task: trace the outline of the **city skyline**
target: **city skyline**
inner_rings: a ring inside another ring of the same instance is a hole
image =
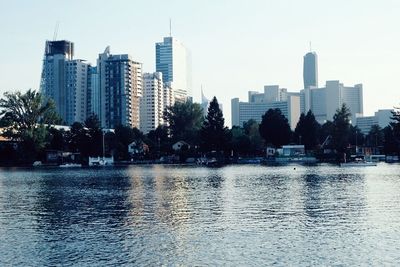
[[[322,85],[328,80],[339,80],[345,84],[364,84],[364,115],[371,115],[377,110],[399,105],[396,78],[399,73],[399,40],[392,33],[399,21],[396,14],[400,6],[396,1],[387,1],[383,4],[338,1],[334,4],[320,4],[316,1],[269,3],[255,0],[249,8],[243,3],[232,1],[223,1],[206,5],[194,3],[189,7],[175,1],[168,3],[158,2],[161,13],[151,14],[152,5],[141,3],[120,2],[108,8],[102,8],[101,1],[89,1],[78,5],[76,0],[67,5],[49,6],[45,2],[29,3],[22,6],[17,3],[8,3],[0,19],[2,25],[14,25],[3,30],[4,41],[1,50],[8,51],[0,67],[3,77],[0,82],[0,92],[33,89],[39,89],[43,52],[43,41],[52,39],[55,23],[61,21],[57,39],[66,39],[75,43],[76,59],[85,59],[94,65],[99,51],[109,44],[117,54],[132,54],[139,62],[143,62],[143,72],[155,72],[154,44],[169,35],[169,18],[172,18],[172,35],[182,41],[192,51],[193,65],[193,95],[196,102],[200,100],[200,86],[203,85],[204,93],[211,98],[214,94],[223,105],[227,125],[230,125],[230,98],[246,99],[247,91],[259,89],[268,84],[279,84],[291,91],[300,91],[303,86],[302,74],[303,56],[308,50],[308,42],[313,41],[313,50],[318,53],[319,81]],[[127,13],[134,7],[138,11],[140,24],[123,25],[133,18]],[[91,14],[95,7],[98,14],[117,14],[104,21]],[[15,70],[23,60],[25,71],[16,77]],[[238,20],[240,12],[250,15],[246,21]],[[272,24],[281,15],[286,15],[287,20]],[[18,22],[9,14],[19,14]],[[60,8],[64,10],[63,14],[56,13]],[[341,20],[332,20],[337,15]],[[119,30],[115,31],[116,24]]]

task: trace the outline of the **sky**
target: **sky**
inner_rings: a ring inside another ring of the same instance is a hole
[[[62,1],[0,0],[0,92],[33,89],[39,89],[45,40],[53,40],[55,25],[59,22],[57,38],[73,41],[75,45],[75,58],[85,59],[94,64],[99,54],[110,44],[112,54],[131,54],[135,60],[143,63],[143,71],[155,72],[155,43],[169,35],[169,19],[172,19],[172,35],[180,40],[190,50],[192,57],[193,98],[199,102],[201,86],[209,99],[214,96],[222,103],[226,124],[230,127],[230,100],[237,97],[246,102],[248,90],[263,91],[263,85],[278,85],[293,92],[299,92],[303,84],[302,75],[303,57],[311,48],[318,53],[319,85],[323,86],[326,80],[339,80],[347,86],[362,83],[364,90],[364,115],[372,115],[375,110],[400,106],[400,90],[398,80],[400,76],[400,1],[394,0],[273,0],[194,0],[190,1],[180,0],[115,0],[111,1],[77,0]]]

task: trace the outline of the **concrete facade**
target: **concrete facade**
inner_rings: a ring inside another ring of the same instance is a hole
[[[294,130],[300,117],[300,95],[297,93],[288,93],[286,89],[280,89],[279,86],[264,86],[264,94],[252,91],[249,92],[249,102],[241,102],[238,97],[231,100],[231,110],[232,126],[243,126],[243,123],[251,119],[253,119],[260,123],[265,112],[269,110],[278,108],[287,119],[292,130]]]
[[[377,125],[382,129],[389,125],[392,120],[391,119],[393,115],[392,116],[393,109],[382,109],[384,110],[379,110],[374,113],[374,116],[367,116],[357,117],[356,120],[356,126],[360,129],[363,134],[368,134],[370,130],[373,125]]]
[[[119,125],[140,128],[140,98],[142,95],[142,64],[133,60],[128,54],[116,55],[112,55],[108,46],[103,53],[99,55],[97,69],[99,75],[101,123],[103,127],[114,128]]]
[[[301,112],[306,113],[310,110],[314,113],[317,121],[321,124],[325,123],[328,120],[332,120],[336,110],[340,108],[344,102],[350,110],[352,124],[355,125],[357,117],[362,116],[363,112],[363,89],[362,84],[358,84],[352,87],[347,87],[338,81],[327,81],[325,87],[317,88],[306,88],[300,91],[301,105]]]
[[[163,115],[165,106],[164,101],[164,89],[162,76],[162,72],[157,72],[153,73],[143,73],[143,92],[142,97],[140,101],[140,130],[146,134],[152,130],[154,130],[160,125],[164,124]]]

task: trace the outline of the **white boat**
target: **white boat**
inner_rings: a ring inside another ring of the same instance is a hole
[[[109,166],[114,164],[114,158],[112,157],[89,157],[89,166]]]
[[[73,168],[82,167],[82,164],[72,163],[66,163],[59,165],[59,167],[64,168]]]
[[[377,166],[377,164],[376,162],[366,161],[362,159],[356,158],[355,161],[340,163],[340,167],[364,167],[373,166]]]

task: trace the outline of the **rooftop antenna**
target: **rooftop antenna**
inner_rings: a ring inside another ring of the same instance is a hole
[[[169,20],[169,27],[170,31],[169,32],[169,36],[172,37],[172,28],[171,17]]]
[[[53,41],[56,41],[59,27],[59,21],[57,21],[55,28],[54,34],[53,37]]]
[[[208,102],[209,101],[205,96],[203,90],[203,86],[201,83],[201,102],[204,103]]]
[[[310,48],[310,52],[312,52],[312,44],[310,40],[309,44]]]

